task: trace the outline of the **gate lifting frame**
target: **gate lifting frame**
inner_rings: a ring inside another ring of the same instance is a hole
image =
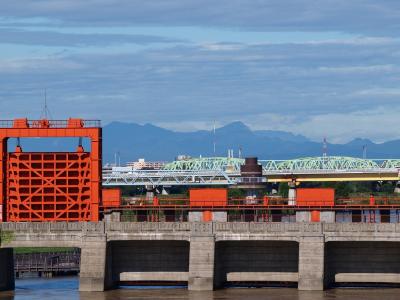
[[[102,165],[102,131],[99,120],[70,119],[66,120],[36,120],[20,119],[0,121],[0,221],[9,221],[11,214],[20,221],[99,221],[99,206],[101,199]],[[91,142],[91,152],[87,153],[80,149],[76,152],[42,152],[26,153],[22,152],[8,153],[7,143],[9,138],[49,138],[79,137],[89,138]],[[22,203],[20,195],[30,190],[42,197],[42,203],[30,202]],[[68,219],[68,210],[74,206],[83,210],[76,219]],[[64,209],[67,213],[63,215],[57,207],[57,197],[66,197],[62,202],[66,205]],[[67,197],[69,188],[78,189],[78,198]],[[89,203],[87,207],[74,201],[81,201],[80,195],[84,195]],[[54,210],[52,217],[46,218],[45,212],[49,210],[46,206]],[[25,208],[23,213],[15,210],[20,205]],[[68,173],[60,178],[56,178],[61,172]],[[69,171],[73,180],[69,183]],[[9,203],[11,197],[15,203]],[[53,167],[53,172],[46,173]],[[41,209],[34,209],[41,205]],[[61,167],[57,167],[60,162]]]

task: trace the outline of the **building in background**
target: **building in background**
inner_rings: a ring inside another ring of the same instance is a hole
[[[145,159],[143,158],[141,158],[136,161],[132,162],[128,162],[126,165],[127,167],[131,167],[134,169],[152,169],[157,170],[161,169],[165,166],[166,162],[156,161],[145,161]]]

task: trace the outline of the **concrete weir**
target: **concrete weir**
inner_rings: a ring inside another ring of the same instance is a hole
[[[400,283],[400,224],[324,223],[236,223],[218,222],[156,223],[101,222],[97,223],[0,223],[1,236],[8,237],[2,240],[0,252],[0,290],[9,290],[14,288],[14,279],[12,247],[76,247],[81,249],[80,291],[101,291],[136,282],[173,282],[188,283],[188,289],[195,291],[211,290],[233,282],[253,284],[259,282],[288,282],[297,283],[300,290],[322,290],[335,284],[346,283]]]

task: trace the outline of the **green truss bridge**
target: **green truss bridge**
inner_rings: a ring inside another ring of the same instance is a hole
[[[287,182],[354,181],[399,181],[400,159],[365,159],[350,157],[332,156],[324,157],[311,157],[288,160],[259,160],[263,167],[263,174],[266,182]],[[130,167],[117,167],[103,170],[103,186],[112,186],[131,185],[138,186],[171,186],[175,185],[188,186],[200,186],[217,185],[228,186],[237,184],[240,180],[240,166],[244,163],[244,159],[220,157],[209,157],[207,158],[195,158],[172,162],[166,165],[163,170],[137,170]]]
[[[263,173],[269,181],[274,181],[278,182],[285,181],[354,181],[379,180],[399,180],[400,159],[365,159],[353,157],[339,156],[324,156],[322,157],[309,157],[286,160],[259,160],[263,167]],[[217,157],[206,157],[202,158],[194,158],[186,160],[175,161],[166,165],[163,169],[173,171],[187,171],[214,170],[223,171],[229,174],[239,174],[240,170],[240,165],[244,164],[244,159],[237,158]]]

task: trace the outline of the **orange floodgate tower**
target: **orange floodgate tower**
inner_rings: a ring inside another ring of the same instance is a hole
[[[20,119],[0,121],[0,213],[0,221],[8,222],[79,221],[99,221],[99,204],[101,199],[102,153],[101,148],[102,140],[102,132],[99,121],[91,120],[73,119],[67,120],[49,120],[45,119],[37,120]],[[75,152],[24,152],[18,144],[14,152],[8,152],[7,142],[9,138],[49,138],[47,137],[60,138],[70,137],[87,138],[91,139],[91,152],[86,152],[80,144]]]

